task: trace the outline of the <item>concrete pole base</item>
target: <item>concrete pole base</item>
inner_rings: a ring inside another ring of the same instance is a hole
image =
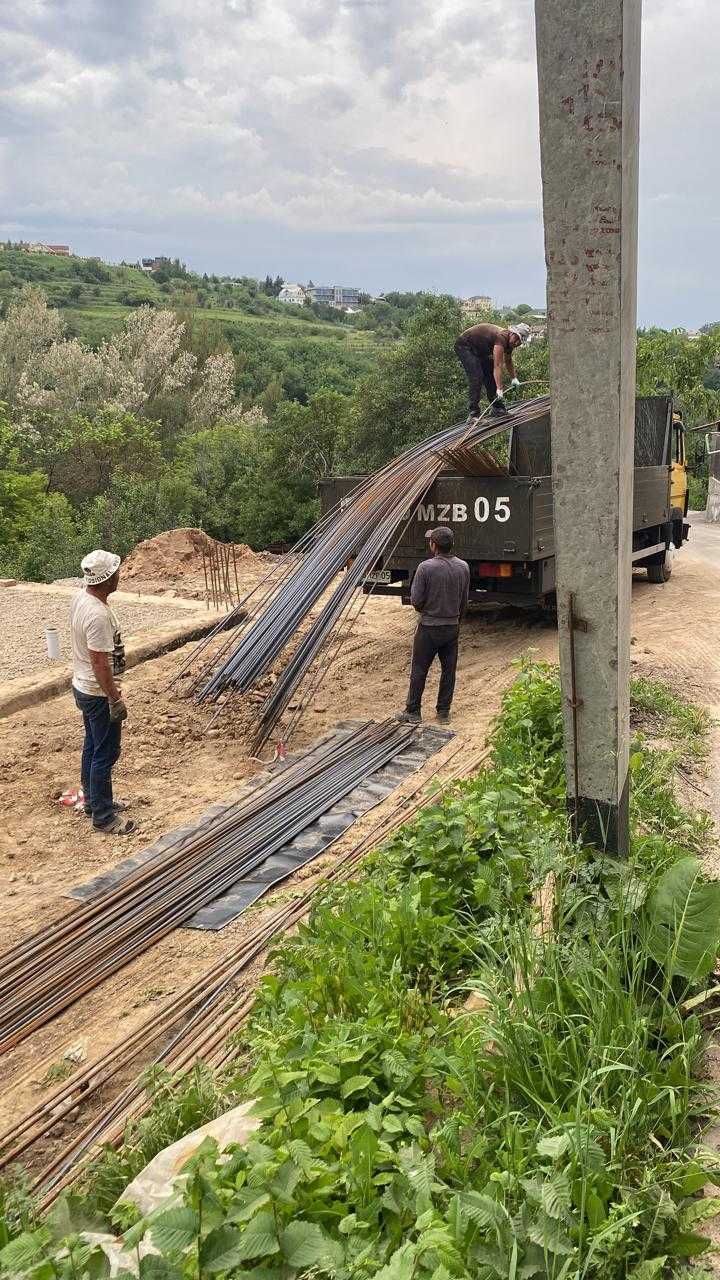
[[[573,838],[582,840],[596,849],[616,857],[627,857],[630,837],[629,808],[629,775],[625,782],[621,796],[617,804],[582,796],[568,798],[568,810],[570,815]]]

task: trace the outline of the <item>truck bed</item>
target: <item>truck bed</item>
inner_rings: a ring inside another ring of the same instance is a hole
[[[453,529],[456,554],[469,562],[471,573],[471,599],[484,602],[545,603],[554,592],[555,580],[552,478],[550,474],[550,418],[527,433],[512,432],[505,474],[465,474],[456,467],[442,472],[421,501],[406,515],[395,547],[374,569],[367,586],[385,594],[396,594],[407,602],[412,578],[419,562],[428,556],[426,532],[441,524]],[[635,559],[656,549],[670,518],[670,411],[668,398],[654,397],[638,401],[636,417],[635,477],[633,511],[633,551]],[[324,514],[348,496],[363,477],[347,476],[320,483],[321,509]]]

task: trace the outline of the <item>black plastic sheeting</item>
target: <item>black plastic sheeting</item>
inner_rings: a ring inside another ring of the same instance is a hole
[[[183,927],[217,932],[238,917],[272,887],[318,856],[349,829],[358,818],[380,803],[417,770],[453,736],[451,732],[424,725],[416,740],[400,752],[386,765],[374,773],[286,845],[253,870],[251,879],[242,879],[221,897],[200,909]],[[335,737],[340,741],[347,733],[369,722],[354,720],[342,722],[305,752],[289,755],[253,777],[243,789],[224,803],[212,805],[195,823],[174,829],[134,856],[119,863],[110,870],[71,890],[67,896],[87,902],[119,883],[134,869],[147,863],[170,846],[181,843],[186,838],[210,827],[215,820],[245,796],[265,783],[270,776],[303,756],[309,757],[323,744]]]

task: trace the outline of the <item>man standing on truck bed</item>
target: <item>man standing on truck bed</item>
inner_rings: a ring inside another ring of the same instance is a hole
[[[479,418],[481,388],[483,384],[492,407],[491,413],[504,415],[507,411],[503,396],[504,373],[505,369],[511,379],[510,386],[516,389],[520,384],[513,365],[512,352],[529,339],[530,331],[528,324],[520,323],[505,329],[490,323],[479,323],[465,330],[456,341],[454,349],[463,366],[467,377],[469,390],[469,423]]]
[[[454,691],[458,649],[459,624],[468,603],[470,573],[468,564],[453,554],[454,534],[448,527],[438,527],[427,534],[432,558],[422,561],[413,578],[411,590],[411,603],[420,616],[414,639],[410,682],[405,711],[397,719],[407,723],[420,723],[422,698],[429,669],[435,656],[440,659],[441,673],[437,702],[437,718],[440,723],[448,724]]]

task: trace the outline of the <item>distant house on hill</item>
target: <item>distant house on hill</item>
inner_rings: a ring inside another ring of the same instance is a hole
[[[19,245],[20,249],[26,252],[50,254],[61,256],[70,256],[70,247],[67,245],[52,245],[36,242],[24,242]]]
[[[489,296],[483,295],[477,295],[461,300],[461,310],[464,315],[488,314],[492,311],[493,305],[492,300]]]
[[[304,305],[307,295],[306,290],[299,284],[287,283],[279,290],[278,299],[281,302],[294,305]]]
[[[332,285],[334,286],[320,286],[310,285],[307,291],[312,301],[339,309],[354,308],[360,308],[360,288]]]
[[[141,269],[147,272],[152,272],[163,268],[171,264],[171,259],[166,256],[156,256],[152,258],[143,258],[141,261]]]
[[[534,313],[524,316],[523,318],[530,328],[530,341],[541,339],[547,338],[547,316],[543,313]]]

